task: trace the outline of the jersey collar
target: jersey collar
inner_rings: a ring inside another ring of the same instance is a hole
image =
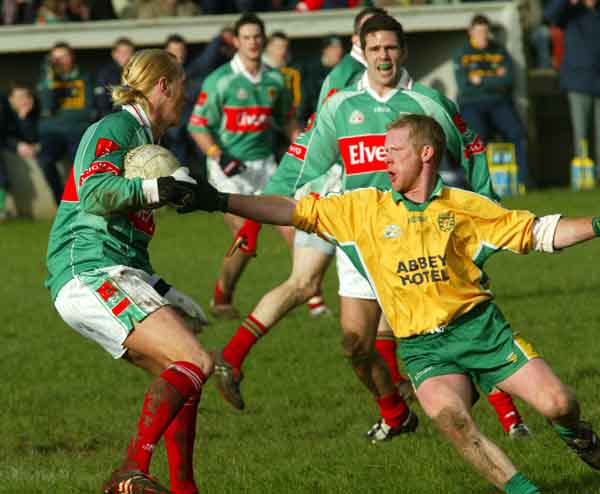
[[[399,203],[401,200],[408,211],[424,211],[435,198],[440,196],[442,191],[443,183],[441,177],[438,175],[436,183],[434,188],[429,197],[425,202],[421,203],[416,203],[406,198],[402,193],[392,190],[392,196],[395,202]]]
[[[265,67],[262,61],[258,72],[255,76],[249,73],[243,64],[238,53],[233,58],[230,63],[232,69],[235,74],[240,74],[240,73],[250,81],[255,84],[259,83],[261,81],[262,75],[265,70]]]
[[[353,44],[350,52],[350,56],[367,68],[367,63],[365,58],[364,58],[362,50],[359,45],[357,45]]]
[[[367,71],[365,71],[359,82],[358,87],[367,91],[376,101],[384,103],[388,101],[399,91],[407,91],[412,89],[414,81],[413,80],[406,69],[402,67],[399,81],[396,87],[388,92],[382,97],[377,94],[370,86]]]
[[[154,143],[153,133],[152,133],[150,121],[146,113],[141,105],[136,103],[130,104],[123,105],[122,109],[130,113],[143,128],[149,138],[150,142]]]

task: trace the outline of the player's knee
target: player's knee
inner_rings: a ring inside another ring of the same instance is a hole
[[[473,432],[474,428],[474,423],[472,417],[464,410],[460,410],[451,406],[446,406],[431,414],[432,419],[440,430],[446,435],[457,440],[466,441]]]
[[[314,276],[304,274],[292,275],[288,281],[302,303],[319,293],[320,287],[319,278]]]
[[[350,360],[353,366],[364,364],[372,360],[373,356],[373,350],[366,345],[364,340],[357,333],[349,332],[345,332],[342,339],[342,345],[343,355]]]
[[[570,389],[563,385],[551,389],[547,389],[540,393],[542,398],[541,403],[541,413],[548,418],[552,419],[556,419],[569,416],[575,413],[579,408],[578,402],[574,394]]]

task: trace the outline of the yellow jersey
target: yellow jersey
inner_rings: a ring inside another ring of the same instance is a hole
[[[535,217],[531,212],[510,210],[479,194],[444,186],[440,178],[427,202],[420,204],[413,203],[398,192],[367,188],[325,198],[306,196],[297,203],[294,213],[294,227],[317,234],[341,247],[371,285],[386,317],[397,337],[404,338],[443,331],[447,325],[479,304],[493,298],[483,267],[485,260],[494,253],[503,249],[525,254],[533,248],[533,226]]]

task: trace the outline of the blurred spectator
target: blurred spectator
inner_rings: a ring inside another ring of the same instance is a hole
[[[112,61],[101,67],[98,71],[96,78],[94,92],[94,98],[95,118],[99,119],[113,111],[112,100],[109,87],[121,84],[121,76],[123,68],[135,52],[135,47],[133,43],[129,38],[121,37],[116,40],[113,44],[111,52]]]
[[[67,6],[65,16],[67,21],[72,21],[76,22],[89,21],[91,16],[90,8],[86,0],[67,0]]]
[[[191,0],[148,0],[141,2],[138,8],[137,19],[154,19],[166,17],[176,17],[195,16],[200,13],[197,5]]]
[[[550,28],[543,22],[543,16],[541,0],[523,0],[520,4],[521,23],[523,28],[526,41],[532,52],[534,67],[540,69],[552,69]]]
[[[36,157],[36,121],[34,117],[34,99],[30,89],[26,85],[14,83],[11,87],[8,98],[0,93],[0,222],[6,221],[6,195],[9,188],[9,181],[5,159],[3,152],[7,151],[18,153],[21,157],[29,159]]]
[[[467,124],[487,142],[495,131],[514,144],[519,171],[519,182],[528,187],[533,186],[529,176],[527,158],[527,135],[526,130],[517,113],[512,100],[513,81],[513,62],[506,49],[490,37],[490,20],[482,15],[475,15],[472,19],[468,30],[469,40],[454,56],[454,67],[458,90],[458,101],[463,116]]]
[[[35,159],[39,148],[38,129],[39,114],[35,103],[35,99],[32,90],[28,84],[17,82],[11,84],[8,96],[9,105],[12,112],[12,119],[13,127],[8,138],[7,143],[8,149],[14,152],[24,159]]]
[[[263,65],[269,68],[278,70],[283,74],[286,86],[292,96],[293,113],[297,116],[297,112],[303,99],[302,88],[302,83],[300,70],[290,64],[289,38],[283,31],[274,31],[268,38],[266,42],[262,58]],[[272,145],[273,153],[278,163],[289,145],[289,139],[285,129],[279,128],[274,121],[273,125],[269,130],[269,137],[272,141]]]
[[[41,77],[37,87],[40,101],[40,120],[39,131],[41,150],[38,156],[38,162],[58,204],[62,191],[62,185],[56,162],[66,156],[71,163],[80,138],[93,117],[93,89],[90,77],[75,64],[75,55],[72,48],[67,43],[59,42],[52,48],[43,65]]]
[[[586,143],[594,141],[597,173],[600,167],[600,6],[596,0],[550,0],[544,12],[547,19],[564,30],[565,47],[564,56],[560,69],[560,84],[562,89],[567,91],[573,129],[573,139],[576,156],[585,156]],[[594,123],[596,132],[592,133],[592,119]]]
[[[35,16],[35,7],[33,4],[33,0],[3,0],[2,5],[3,23],[7,25],[16,24],[29,24],[34,22]]]
[[[344,48],[342,40],[337,36],[328,36],[323,41],[319,58],[314,58],[303,64],[301,69],[302,77],[302,102],[298,113],[298,117],[301,122],[306,122],[309,117],[317,110],[316,105],[318,101],[321,88],[326,77],[332,68],[339,63],[344,55]]]
[[[233,28],[225,27],[204,48],[201,54],[184,64],[189,87],[192,92],[192,99],[199,93],[203,81],[210,72],[231,60],[235,53]]]
[[[67,4],[66,0],[43,0],[37,11],[36,24],[53,24],[67,21],[66,13],[67,11]]]
[[[290,44],[288,36],[282,31],[274,31],[267,40],[262,58],[263,64],[268,67],[280,70],[283,74],[285,78],[286,84],[292,95],[292,102],[295,109],[299,108],[301,102],[302,96],[301,73],[298,69],[290,65],[290,53],[289,46]]]

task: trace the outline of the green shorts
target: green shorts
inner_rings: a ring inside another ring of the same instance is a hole
[[[495,304],[486,302],[460,317],[448,326],[444,332],[414,337],[401,340],[399,351],[415,388],[431,377],[453,374],[461,374],[468,375],[478,387],[488,394],[497,384],[510,376],[531,359],[539,356],[530,344],[517,334],[513,334],[509,324]]]

